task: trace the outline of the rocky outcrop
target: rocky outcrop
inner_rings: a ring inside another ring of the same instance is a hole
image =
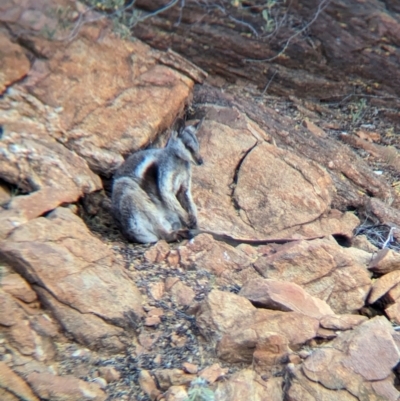
[[[202,304],[196,316],[196,322],[203,335],[210,340],[218,342],[217,351],[222,359],[232,362],[250,362],[253,357],[253,353],[265,344],[269,343],[272,337],[278,336],[288,346],[296,348],[316,336],[318,325],[318,320],[296,312],[284,312],[258,309],[254,307],[246,299],[236,295],[218,291],[213,291]]]
[[[282,378],[273,378],[264,382],[255,372],[250,369],[246,369],[234,374],[228,381],[220,382],[215,392],[215,398],[219,401],[238,401],[246,399],[251,399],[255,401],[278,401],[283,399],[282,382]]]
[[[21,399],[28,401],[39,401],[25,381],[12,371],[4,362],[0,362],[0,395],[2,395],[2,399],[6,401],[11,401]]]
[[[78,379],[73,376],[64,376],[62,377],[51,374],[33,372],[27,376],[27,381],[35,392],[42,399],[50,399],[56,401],[72,400],[93,401],[105,401],[106,395],[96,383],[88,383]]]
[[[258,96],[263,90],[286,97],[329,100],[336,102],[357,90],[352,79],[365,80],[370,83],[363,88],[363,93],[379,94],[386,91],[393,95],[399,92],[400,86],[392,84],[392,77],[396,75],[400,54],[397,48],[400,36],[399,8],[396,2],[390,1],[383,4],[376,0],[367,0],[362,6],[355,0],[344,3],[337,0],[326,3],[314,0],[309,0],[288,6],[273,4],[266,14],[258,3],[245,4],[237,3],[224,4],[220,7],[188,0],[182,8],[177,5],[155,15],[150,25],[147,20],[139,24],[134,31],[136,36],[159,49],[173,48],[215,76],[222,76],[230,82],[245,82],[258,88]],[[136,5],[145,10],[154,12],[167,4],[165,0],[139,0]],[[310,33],[317,40],[312,42],[305,39]],[[294,21],[299,22],[304,29],[300,29]]]
[[[27,74],[30,69],[30,63],[28,59],[21,48],[21,47],[11,42],[8,36],[2,32],[0,32],[0,41],[2,44],[2,72],[0,76],[0,93],[3,93],[8,86],[21,79]]]
[[[347,313],[356,311],[363,306],[371,286],[370,276],[365,267],[357,263],[343,252],[338,244],[328,239],[318,239],[311,241],[301,241],[284,245],[274,254],[259,258],[254,266],[261,275],[266,278],[292,282],[299,285],[311,295],[327,302],[335,313]]]
[[[394,385],[394,377],[392,369],[398,364],[400,355],[393,336],[395,335],[388,321],[382,317],[377,317],[362,324],[352,331],[343,334],[332,342],[331,347],[315,350],[305,361],[301,366],[291,367],[291,376],[288,394],[291,400],[304,400],[306,393],[309,400],[318,400],[322,398],[328,400],[333,400],[338,398],[348,400],[374,399],[397,400],[400,394]]]
[[[260,78],[260,67],[247,65],[242,72],[225,61],[217,68],[230,76],[242,75],[247,83],[239,88],[213,77],[202,86],[207,74],[172,50],[160,53],[137,39],[125,40],[114,34],[107,17],[118,17],[119,12],[107,8],[105,15],[72,0],[54,0],[54,4],[32,0],[11,0],[0,4],[0,51],[2,62],[0,85],[0,400],[67,401],[118,399],[162,399],[176,401],[205,394],[218,400],[398,400],[400,338],[389,322],[400,323],[400,282],[397,253],[393,250],[378,250],[364,238],[352,243],[353,231],[360,223],[361,207],[376,221],[393,226],[399,221],[397,186],[376,173],[351,148],[337,141],[331,132],[343,127],[341,122],[323,120],[333,109],[318,102],[311,104],[292,97],[284,107],[274,99],[248,85],[249,80]],[[127,243],[118,233],[109,210],[110,176],[129,153],[149,145],[156,146],[166,141],[164,134],[190,103],[185,116],[196,119],[206,117],[198,136],[205,165],[193,171],[193,196],[198,207],[200,228],[211,231],[179,244],[158,243],[151,246]],[[329,96],[338,96],[348,87],[347,75],[340,84],[332,81],[330,61],[316,80],[306,62],[303,71],[293,70],[294,48],[287,49],[288,58],[279,57],[276,73],[262,70],[275,93],[297,93],[307,87],[307,95],[330,90]],[[397,21],[377,10],[374,25],[382,35],[394,29],[388,41],[395,41]],[[153,16],[154,25],[141,25],[141,35],[154,42],[153,29],[178,8],[171,7]],[[168,20],[168,30],[187,28],[187,11],[209,6],[187,0],[177,27]],[[213,11],[208,9],[203,24],[197,22],[184,32],[187,42],[211,22]],[[309,41],[295,42],[308,55],[331,42],[321,35],[311,52]],[[238,46],[255,42],[237,34],[228,41]],[[281,238],[277,243],[253,244],[250,239]],[[370,67],[359,65],[353,73],[371,75]],[[205,65],[214,64],[220,55],[214,53]],[[333,22],[334,17],[326,12],[322,20]],[[235,1],[225,7],[240,12]],[[204,43],[213,38],[214,31],[203,37]],[[311,8],[308,0],[298,15]],[[380,89],[374,84],[370,94],[377,95]],[[213,27],[217,32],[224,23],[220,21]],[[335,0],[326,9],[337,10]],[[374,0],[366,0],[366,13]],[[366,37],[377,35],[368,28]],[[354,10],[351,1],[344,10]]]
[[[89,233],[88,229],[81,220],[66,208],[55,209],[49,216],[36,219],[14,230],[10,236],[0,246],[0,253],[14,269],[27,279],[32,285],[37,286],[36,291],[41,297],[41,301],[52,310],[62,326],[78,341],[96,348],[114,336],[122,336],[124,332],[113,326],[129,329],[136,326],[143,315],[140,294],[121,266],[115,259],[110,249]]]

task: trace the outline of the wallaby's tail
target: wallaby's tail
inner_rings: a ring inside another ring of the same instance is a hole
[[[209,230],[195,229],[189,230],[191,238],[203,233],[211,235],[215,240],[220,241],[227,243],[232,246],[237,246],[241,244],[247,244],[255,246],[268,244],[272,243],[281,244],[303,240],[310,240],[323,238],[323,236],[310,237],[298,239],[290,238],[276,238],[260,239],[238,238],[233,237],[227,234],[223,233],[214,232]]]

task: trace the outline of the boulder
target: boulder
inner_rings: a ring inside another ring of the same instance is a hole
[[[12,42],[8,36],[2,31],[0,34],[0,51],[2,63],[2,70],[0,76],[0,94],[2,94],[8,86],[21,79],[29,72],[30,66],[30,62],[23,49],[17,44]]]
[[[58,130],[58,115],[44,106],[36,99],[21,89],[11,89],[0,100],[0,124],[3,128],[2,137],[0,144],[0,177],[9,183],[15,185],[22,194],[12,197],[6,205],[6,210],[0,209],[0,237],[4,237],[16,227],[57,207],[61,204],[75,202],[83,195],[93,191],[99,190],[102,186],[100,178],[90,170],[85,160],[55,140],[52,136],[54,132]]]
[[[201,332],[208,340],[219,341],[224,334],[229,332],[238,322],[242,322],[249,317],[251,318],[256,312],[256,308],[252,305],[250,301],[245,298],[238,295],[217,290],[213,290],[201,304],[199,309],[196,314],[196,324],[199,328]]]
[[[0,313],[0,332],[6,339],[11,348],[16,351],[25,356],[33,357],[36,361],[49,361],[55,356],[55,349],[52,337],[56,336],[57,332],[50,333],[43,329],[40,319],[40,312],[32,310],[32,315],[28,314],[15,298],[7,293],[0,289],[0,302],[2,306]]]
[[[21,399],[25,401],[40,401],[37,397],[32,391],[32,390],[24,380],[10,369],[4,362],[0,361],[0,394],[2,397],[1,399],[5,401],[12,401]],[[15,396],[15,398],[11,397]]]
[[[17,186],[22,191],[26,193],[48,188],[53,189],[53,198],[63,196],[59,203],[76,201],[78,197],[101,188],[101,179],[90,170],[85,160],[59,142],[54,138],[61,128],[59,126],[59,114],[49,107],[41,103],[22,88],[12,88],[0,101],[0,123],[3,127],[0,157],[0,176],[6,181]]]
[[[335,400],[374,399],[397,400],[400,394],[394,385],[395,379],[392,369],[398,364],[400,357],[399,351],[393,339],[394,332],[389,322],[383,317],[375,317],[352,330],[341,334],[337,339],[333,340],[330,347],[323,347],[316,350],[308,357],[302,365],[291,368],[292,379],[287,393],[290,400]]]
[[[354,328],[359,325],[368,320],[367,316],[357,315],[345,314],[343,315],[325,316],[320,319],[320,326],[326,329],[337,330],[349,330]]]
[[[400,255],[399,253],[387,248],[379,250],[377,254],[374,258],[369,264],[368,268],[375,273],[381,274],[385,274],[395,270],[400,270]]]
[[[280,377],[271,378],[265,381],[256,373],[251,369],[244,369],[232,375],[229,380],[219,383],[215,393],[215,401],[241,401],[245,400],[260,401],[281,401],[284,399],[282,387],[283,383]]]
[[[191,79],[174,69],[157,63],[162,54],[157,52],[138,40],[122,40],[106,31],[105,25],[100,22],[89,26],[82,26],[75,40],[66,46],[60,41],[57,46],[50,45],[43,39],[35,38],[32,44],[36,49],[48,49],[47,59],[44,65],[35,64],[30,74],[37,77],[43,69],[52,73],[42,74],[31,84],[28,79],[26,86],[31,93],[44,104],[54,109],[62,109],[60,116],[60,131],[54,134],[59,141],[84,158],[92,169],[108,176],[124,161],[122,155],[126,155],[152,142],[158,134],[171,126],[176,116],[182,112],[190,94],[194,83]],[[95,40],[101,34],[102,40]],[[107,59],[107,63],[102,62]]]
[[[282,352],[277,352],[275,344],[276,334],[281,339],[279,343],[284,339],[283,344],[287,343],[291,350],[295,350],[316,336],[319,325],[318,320],[296,312],[286,312],[267,310],[257,310],[255,314],[241,321],[237,321],[233,327],[226,333],[222,337],[217,346],[217,353],[220,358],[228,362],[245,362],[249,363],[258,355],[254,352],[260,349],[264,351],[263,345],[267,343],[267,351],[275,358],[276,353],[281,354]],[[204,328],[199,325],[200,331]]]
[[[326,302],[311,296],[298,285],[293,283],[270,279],[259,279],[253,279],[247,282],[242,288],[239,295],[249,299],[254,305],[269,309],[284,311],[294,311],[318,319],[327,315],[335,315],[330,307]]]
[[[219,357],[230,362],[250,362],[258,345],[270,341],[269,338],[277,334],[285,337],[288,345],[295,348],[314,337],[319,326],[318,320],[295,312],[286,312],[256,309],[247,299],[237,295],[216,290],[213,290],[201,304],[196,316],[196,323],[201,333],[210,340],[218,343],[217,350]]]
[[[260,257],[254,264],[257,271],[265,278],[291,282],[299,285],[312,296],[323,300],[331,307],[334,312],[339,314],[355,312],[363,306],[371,286],[371,281],[366,268],[360,265],[347,255],[335,241],[328,239],[318,239],[309,241],[300,241],[286,244],[280,247],[276,253]]]
[[[70,375],[63,376],[59,376],[49,373],[42,373],[34,372],[29,374],[26,379],[36,394],[42,399],[54,401],[105,401],[107,397],[97,384],[93,383],[89,383]]]
[[[392,289],[397,286],[400,282],[400,270],[396,270],[386,274],[374,281],[368,299],[368,303],[371,304],[375,303],[379,299],[388,293]]]
[[[332,182],[328,174],[317,164],[300,158],[293,153],[263,142],[249,152],[241,163],[236,186],[233,197],[240,211],[241,218],[258,232],[264,235],[270,235],[294,226],[304,225],[318,219],[330,206],[333,187]]]
[[[269,138],[267,133],[235,108],[211,107],[204,107],[206,119],[199,135],[202,153],[205,157],[205,163],[203,167],[194,171],[193,178],[193,186],[194,198],[198,207],[200,227],[214,231],[228,233],[234,237],[262,238],[268,236],[284,235],[289,236],[298,232],[304,235],[316,235],[338,233],[351,237],[351,232],[358,223],[358,219],[354,215],[337,212],[328,212],[334,187],[328,173],[317,164],[304,161],[293,153],[269,144],[265,140]],[[225,141],[226,136],[230,138],[229,142]],[[270,168],[276,165],[276,171]]]
[[[140,293],[108,247],[91,234],[81,219],[66,208],[58,208],[46,217],[37,218],[14,230],[10,236],[0,244],[0,255],[8,260],[10,265],[30,283],[36,285],[43,302],[48,304],[61,324],[78,339],[83,339],[82,329],[92,331],[91,338],[98,332],[101,338],[107,335],[110,324],[127,329],[135,327],[143,315]],[[113,329],[110,335],[115,335],[121,331]],[[87,314],[87,323],[80,325],[85,318]],[[100,325],[96,331],[90,326]]]
[[[24,302],[29,303],[33,302],[37,300],[37,296],[35,292],[31,287],[27,281],[22,278],[19,274],[8,271],[3,266],[3,273],[0,277],[0,285],[3,291]]]

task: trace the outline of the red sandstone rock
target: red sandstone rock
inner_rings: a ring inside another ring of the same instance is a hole
[[[89,383],[72,376],[58,376],[48,373],[40,373],[34,372],[29,374],[26,379],[36,394],[38,394],[40,398],[49,399],[56,401],[72,400],[87,401],[105,401],[106,395],[96,383]]]
[[[224,369],[217,363],[214,364],[200,371],[198,376],[206,380],[209,384],[213,384],[213,383],[221,378],[222,378],[228,373],[228,369]]]
[[[392,372],[393,367],[399,362],[400,355],[393,338],[394,332],[389,322],[384,317],[375,317],[352,330],[344,333],[332,342],[331,347],[315,350],[305,361],[302,366],[292,369],[293,379],[287,393],[291,400],[303,400],[306,393],[318,394],[318,398],[308,398],[312,400],[319,400],[322,396],[327,400],[337,400],[338,398],[347,400],[360,399],[364,397],[371,399],[397,400],[400,394],[394,387],[394,376]]]
[[[171,295],[171,297],[178,305],[185,306],[189,306],[192,302],[195,296],[195,292],[189,287],[179,280],[171,287],[169,291]]]
[[[196,323],[205,337],[216,341],[220,340],[223,334],[230,332],[233,327],[238,323],[252,317],[256,313],[256,308],[245,298],[237,295],[216,290],[213,290],[201,304],[196,314]]]
[[[370,263],[368,267],[373,272],[381,274],[385,274],[395,270],[400,270],[400,254],[390,249],[386,248],[386,249],[379,250],[378,254],[375,257]]]
[[[311,317],[318,318],[328,315],[334,315],[334,313],[327,303],[317,298],[311,296],[298,285],[293,283],[280,281],[271,279],[253,279],[246,283],[238,294],[248,299],[257,306],[261,306],[265,308],[283,311],[294,311]]]
[[[284,312],[259,309],[254,315],[236,323],[228,332],[224,334],[217,347],[217,352],[220,358],[230,362],[251,362],[253,354],[259,344],[266,341],[271,342],[270,337],[278,334],[285,337],[290,347],[294,350],[316,336],[319,325],[318,320],[296,312]],[[201,331],[204,328],[200,326]]]
[[[299,285],[312,296],[327,302],[334,312],[339,314],[355,312],[363,306],[369,291],[371,283],[368,272],[345,253],[337,243],[328,239],[318,239],[310,241],[302,241],[286,244],[280,247],[276,253],[259,258],[255,265],[256,270],[265,278],[292,282]]]
[[[9,37],[4,32],[0,32],[0,52],[2,55],[2,72],[0,76],[0,94],[4,92],[6,88],[18,80],[24,77],[28,72],[30,68],[30,63],[23,50],[20,46],[15,43],[11,42]]]
[[[29,303],[37,300],[36,294],[32,289],[30,285],[18,274],[14,273],[9,273],[0,278],[0,284],[3,290],[16,298],[20,299],[22,301]]]
[[[47,302],[54,311],[61,324],[73,333],[77,329],[76,338],[81,338],[81,324],[74,324],[74,318],[82,314],[82,326],[85,327],[83,315],[87,314],[87,321],[92,325],[100,324],[99,333],[112,322],[118,326],[128,328],[131,324],[129,319],[139,319],[143,314],[140,293],[119,264],[108,247],[90,233],[82,220],[65,208],[59,208],[47,217],[38,218],[16,229],[0,246],[0,254],[8,259],[11,265],[32,284],[39,284],[43,302]],[[126,318],[127,314],[132,317]]]
[[[375,302],[387,293],[394,287],[400,283],[400,270],[395,270],[381,277],[374,282],[372,286],[371,291],[368,298],[368,304],[372,304]]]
[[[0,391],[4,389],[4,394],[0,394],[5,397],[1,400],[9,401],[6,397],[10,397],[14,396],[25,401],[39,401],[39,400],[25,381],[10,369],[4,362],[0,361]],[[12,398],[8,399],[12,400]],[[18,398],[14,398],[16,400]]]
[[[170,386],[175,385],[181,385],[190,383],[196,376],[194,375],[185,373],[183,370],[177,369],[159,369],[154,372],[157,379],[160,389],[167,390]]]
[[[248,256],[245,252],[240,249],[235,248],[223,242],[214,240],[212,236],[208,234],[200,234],[188,243],[179,247],[178,250],[180,258],[180,263],[183,267],[188,268],[196,267],[198,269],[205,269],[214,273],[217,275],[221,275],[227,271],[234,271],[241,270],[249,266],[253,258]]]
[[[337,330],[349,330],[354,328],[359,325],[368,320],[367,316],[346,314],[344,315],[325,316],[320,319],[320,325],[326,329]]]
[[[188,373],[192,374],[196,374],[198,371],[198,366],[194,364],[187,362],[186,362],[182,364],[183,369]]]
[[[114,382],[119,380],[121,376],[120,373],[114,367],[110,366],[106,366],[99,368],[100,377],[103,377],[106,381],[108,383]]]
[[[155,401],[161,394],[160,390],[158,390],[155,381],[148,371],[143,369],[140,371],[139,378],[139,384],[143,392],[144,392],[149,396],[152,401]]]
[[[217,399],[223,401],[241,401],[245,400],[258,401],[279,401],[283,400],[282,381],[282,377],[273,377],[267,380],[263,380],[260,376],[251,369],[244,369],[234,374],[228,380],[217,383],[219,384],[215,392]]]
[[[151,263],[158,263],[166,259],[167,256],[170,250],[170,248],[167,242],[163,240],[159,241],[145,252],[144,256],[146,260],[147,261]]]

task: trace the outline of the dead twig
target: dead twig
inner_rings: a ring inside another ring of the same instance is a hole
[[[302,28],[296,32],[291,36],[288,38],[283,48],[279,53],[274,56],[273,57],[259,60],[253,59],[244,59],[244,61],[251,62],[269,62],[274,60],[282,55],[286,50],[293,39],[294,39],[308,29],[317,19],[321,13],[329,4],[331,0],[322,0],[320,4],[319,4],[316,12],[311,20]]]
[[[227,17],[232,21],[245,26],[250,29],[255,36],[258,37],[259,35],[255,28],[250,24],[244,21],[239,20],[231,16]]]
[[[395,227],[391,227],[387,238],[383,245],[382,244],[382,249],[385,249],[389,243],[393,241],[393,233],[396,228]]]
[[[261,97],[264,96],[273,80],[276,75],[278,71],[275,71],[265,87],[262,93],[261,92]]]

